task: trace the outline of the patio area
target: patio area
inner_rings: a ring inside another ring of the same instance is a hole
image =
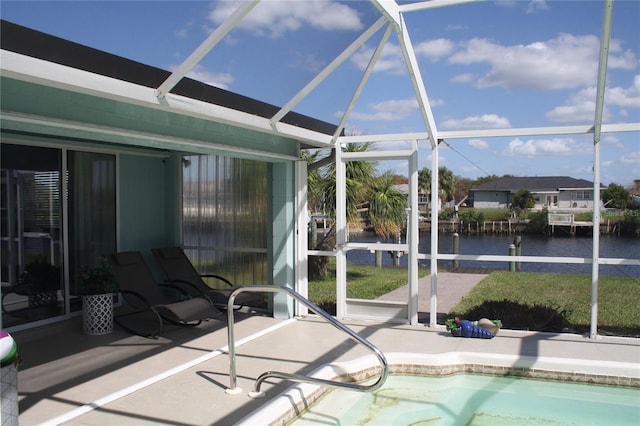
[[[102,336],[83,335],[80,318],[14,335],[24,362],[19,371],[20,425],[48,424],[119,425],[144,424],[205,425],[230,425],[236,423],[293,384],[277,380],[267,380],[261,389],[267,393],[265,399],[252,399],[247,396],[258,376],[266,371],[309,373],[328,363],[352,360],[371,353],[316,315],[298,319],[279,320],[253,312],[237,312],[236,317],[236,342],[238,385],[244,391],[237,396],[224,393],[229,384],[229,358],[226,352],[227,338],[226,320],[208,322],[192,328],[169,328],[156,340],[133,336],[116,327],[113,333]],[[441,354],[450,352],[465,353],[489,353],[531,360],[532,369],[541,359],[572,360],[583,366],[617,363],[638,382],[640,378],[640,344],[637,339],[604,337],[593,340],[583,336],[502,330],[493,340],[454,338],[442,327],[431,327],[347,320],[346,325],[387,353]]]

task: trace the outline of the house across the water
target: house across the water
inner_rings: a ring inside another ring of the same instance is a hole
[[[502,177],[483,184],[471,189],[474,208],[510,208],[515,194],[521,189],[525,189],[531,192],[535,199],[534,209],[541,209],[545,207],[549,209],[568,210],[592,210],[594,197],[593,182],[582,179],[577,179],[565,176],[545,176],[541,177]]]

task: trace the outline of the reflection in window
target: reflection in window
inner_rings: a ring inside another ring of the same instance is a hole
[[[1,148],[2,169],[1,174],[1,234],[2,254],[1,258],[2,298],[2,327],[10,327],[24,323],[46,319],[64,314],[61,224],[61,151],[57,149],[17,145],[2,143]]]
[[[68,155],[69,183],[69,246],[70,288],[71,294],[76,295],[82,268],[96,266],[105,255],[116,251],[116,223],[115,156],[110,154],[70,151]]]
[[[267,209],[267,163],[212,155],[193,155],[183,157],[183,243],[187,254],[200,272],[223,275],[237,285],[254,283],[267,284],[267,254],[266,231]]]

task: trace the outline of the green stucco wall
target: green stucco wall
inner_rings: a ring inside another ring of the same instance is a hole
[[[272,270],[273,284],[294,289],[295,277],[294,271],[295,259],[295,224],[294,201],[294,162],[276,163],[272,164],[270,176],[270,197],[272,204],[271,212],[272,232],[269,240],[271,247],[269,247],[270,259],[270,266]],[[275,294],[274,299],[273,313],[275,318],[292,318],[294,311],[294,304],[291,298],[283,294]]]
[[[88,128],[43,125],[21,120],[13,120],[7,115],[0,117],[4,129],[31,132],[36,131],[55,136],[98,140],[126,145],[173,151],[186,151],[194,153],[232,155],[240,158],[261,159],[260,152],[282,155],[296,156],[299,145],[297,141],[277,135],[263,133],[192,116],[185,115],[156,108],[142,106],[65,90],[2,77],[0,83],[2,98],[2,110],[10,111],[18,114],[28,114],[54,120],[68,120],[69,122],[87,124]],[[228,146],[253,150],[256,154],[219,150],[215,146]],[[115,129],[134,132],[129,135],[118,132],[102,131],[102,129]],[[195,142],[189,146],[182,144],[181,140]],[[154,134],[162,136],[154,139]]]
[[[176,205],[179,201],[179,196],[176,192],[175,184],[169,184],[172,178],[173,163],[172,159],[125,154],[121,154],[119,160],[119,211],[120,215],[119,248],[122,251],[138,250],[147,251],[152,248],[175,244],[177,240],[175,233],[175,217]]]

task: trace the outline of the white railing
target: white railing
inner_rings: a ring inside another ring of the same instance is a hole
[[[311,377],[298,374],[270,371],[261,374],[255,382],[254,390],[249,393],[249,397],[258,398],[265,395],[260,390],[261,384],[269,377],[341,388],[364,392],[372,392],[380,388],[384,383],[388,375],[388,364],[384,355],[379,349],[337,320],[322,309],[292,289],[285,287],[270,285],[259,286],[255,285],[237,287],[231,294],[228,301],[227,311],[228,315],[228,342],[230,365],[230,385],[226,393],[235,394],[242,392],[237,386],[236,362],[235,356],[234,315],[234,304],[236,296],[243,292],[254,292],[285,293],[292,297],[326,320],[336,328],[344,332],[373,352],[379,360],[382,367],[381,375],[377,381],[370,385],[363,385],[352,383],[340,382]]]

